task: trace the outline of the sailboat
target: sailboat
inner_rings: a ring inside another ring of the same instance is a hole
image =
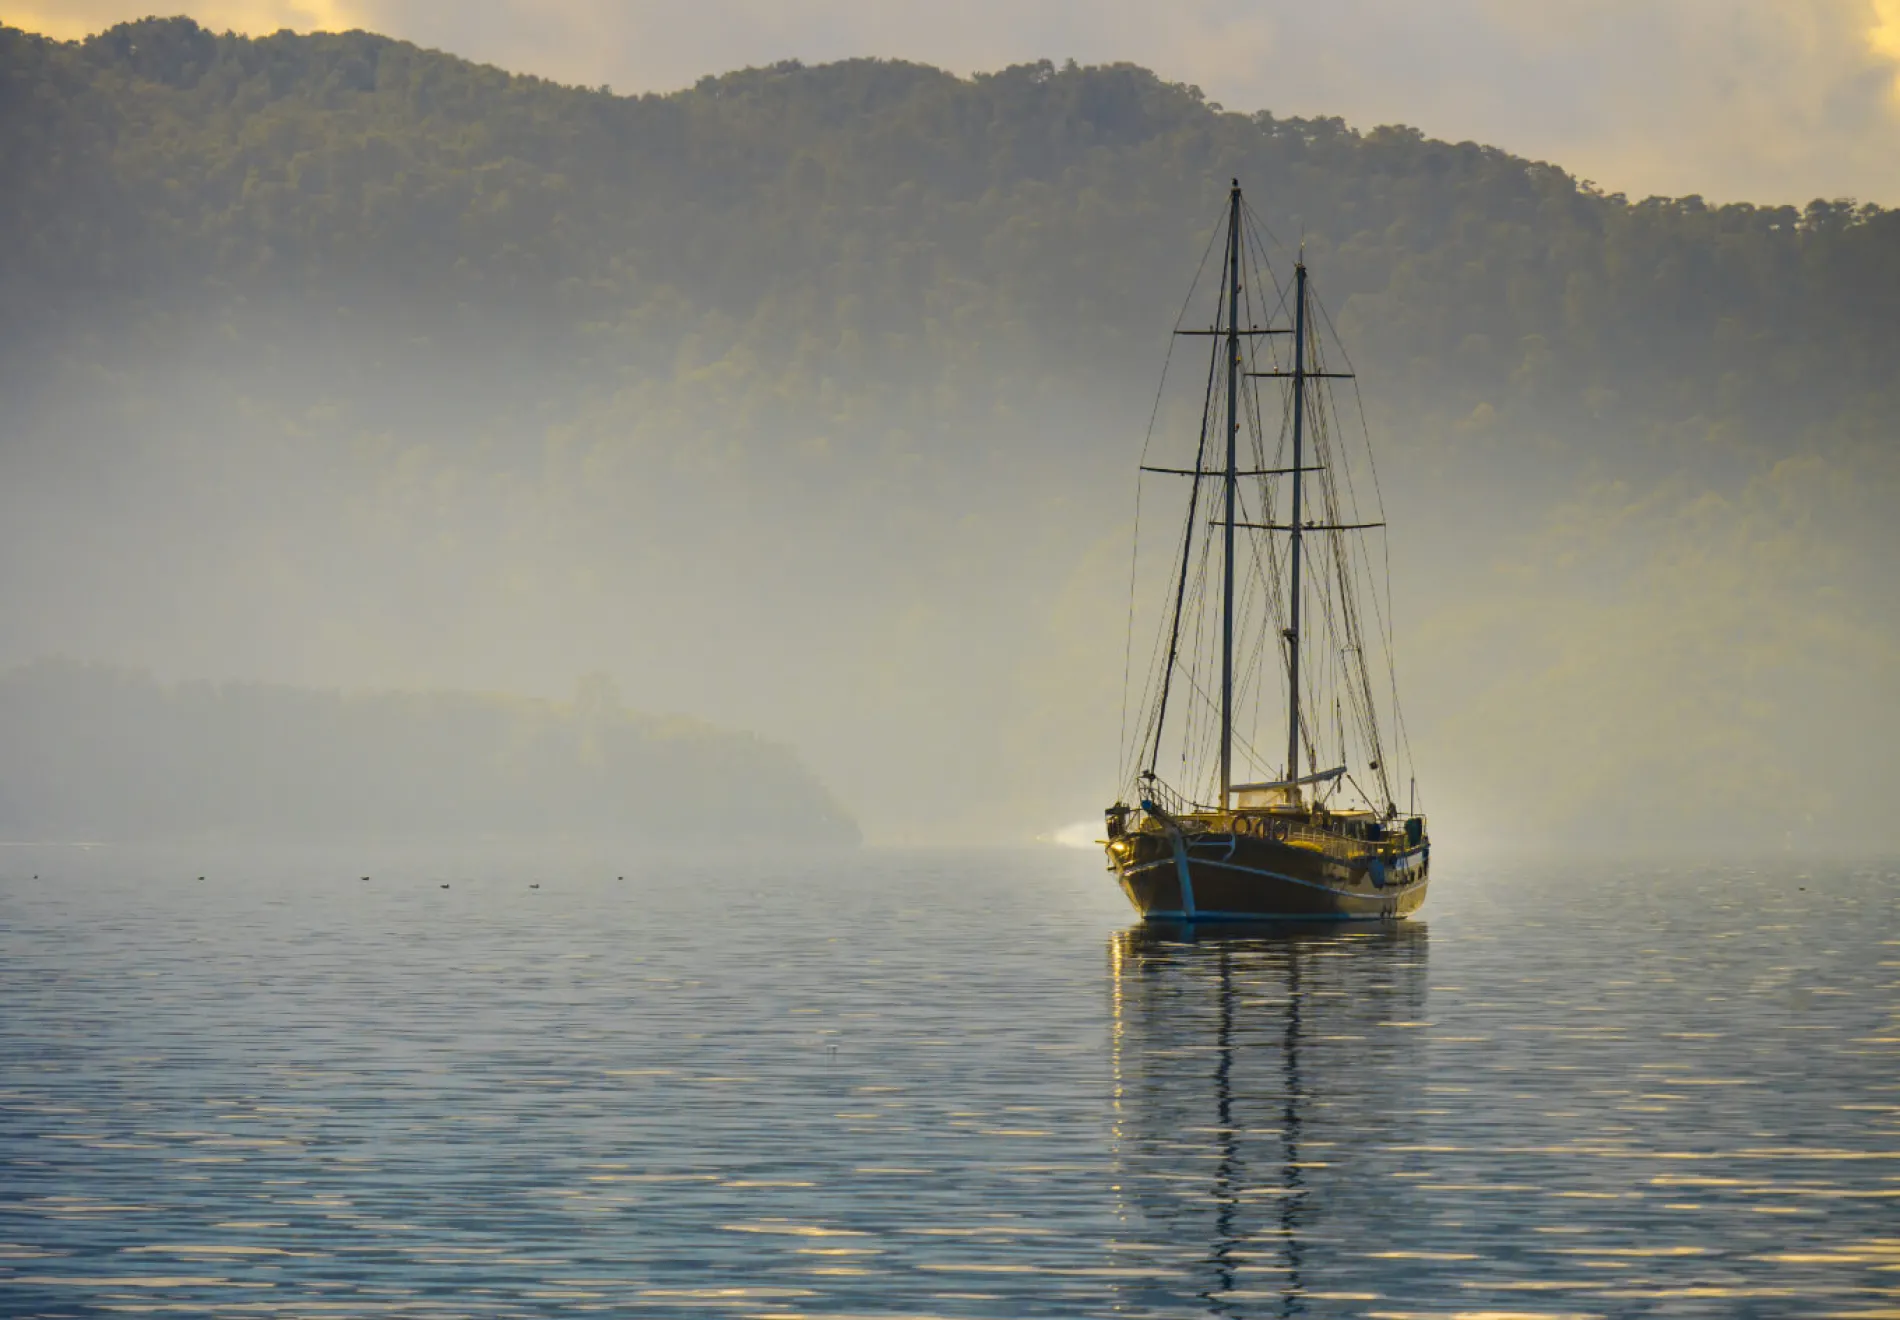
[[[1174,332],[1211,340],[1197,448],[1187,467],[1142,466],[1142,473],[1186,480],[1186,512],[1137,722],[1125,728],[1123,795],[1105,812],[1108,868],[1143,919],[1177,921],[1395,919],[1415,912],[1426,898],[1431,844],[1411,776],[1405,813],[1396,802],[1397,770],[1385,752],[1388,726],[1403,752],[1405,737],[1392,658],[1390,589],[1379,591],[1384,561],[1367,544],[1386,522],[1363,515],[1359,486],[1380,500],[1368,443],[1362,468],[1346,450],[1347,430],[1332,402],[1332,383],[1353,373],[1329,369],[1325,311],[1313,293],[1303,251],[1286,286],[1274,281],[1237,179],[1228,197],[1219,302],[1211,325]],[[1284,683],[1284,756],[1276,762],[1258,751],[1252,736],[1277,713],[1261,701],[1276,677]],[[1368,650],[1384,652],[1387,684],[1375,685]],[[1255,289],[1273,289],[1277,306],[1255,305]],[[1272,449],[1266,434],[1276,413],[1280,422]]]

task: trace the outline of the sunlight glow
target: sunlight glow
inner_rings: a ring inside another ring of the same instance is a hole
[[[342,31],[368,26],[363,6],[355,0],[206,0],[192,7],[191,16],[204,27],[216,32],[235,31],[255,36],[288,28],[299,32]],[[75,40],[90,36],[133,17],[132,8],[117,0],[42,0],[38,3],[8,4],[0,15],[0,23],[63,40]]]
[[[1873,53],[1896,64],[1889,88],[1889,96],[1900,108],[1900,0],[1869,0],[1873,21],[1867,32],[1868,43]]]
[[[1059,846],[1078,848],[1093,848],[1098,846],[1097,840],[1103,826],[1100,821],[1082,821],[1065,826],[1055,831],[1048,838]]]

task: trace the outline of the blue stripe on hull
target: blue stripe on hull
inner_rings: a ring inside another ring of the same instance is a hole
[[[1369,922],[1389,921],[1416,909],[1414,905],[1404,913],[1379,911],[1358,913],[1342,911],[1311,913],[1237,912],[1198,910],[1190,917],[1179,911],[1154,910],[1142,914],[1142,920],[1152,922],[1191,923],[1215,922],[1259,924]]]

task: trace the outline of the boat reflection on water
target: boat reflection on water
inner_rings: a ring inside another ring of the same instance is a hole
[[[1150,923],[1113,936],[1110,945],[1115,1154],[1128,1251],[1166,1253],[1164,1275],[1181,1280],[1179,1301],[1197,1297],[1211,1314],[1237,1317],[1304,1314],[1311,1290],[1333,1291],[1363,1274],[1380,1253],[1402,1252],[1421,1226],[1401,1165],[1420,1104],[1422,1014],[1426,1000],[1428,932],[1424,924],[1213,927]]]

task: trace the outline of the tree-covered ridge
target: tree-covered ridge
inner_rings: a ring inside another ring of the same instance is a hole
[[[0,674],[0,832],[11,839],[137,840],[215,835],[324,837],[571,836],[668,849],[697,834],[738,843],[792,845],[856,843],[857,826],[796,756],[782,747],[687,720],[638,715],[621,707],[610,682],[583,680],[569,705],[469,692],[334,692],[255,683],[160,683],[134,672],[62,662],[42,662]]]
[[[1606,195],[1554,166],[1407,130],[1229,112],[1140,68],[1027,65],[969,78],[877,59],[737,71],[669,96],[625,97],[513,75],[365,33],[221,37],[180,19],[128,24],[75,44],[0,30],[0,373],[7,480],[0,494],[0,604],[57,621],[59,650],[118,655],[158,644],[172,672],[306,672],[315,681],[561,690],[579,668],[611,668],[660,703],[795,741],[865,813],[958,829],[1045,829],[1113,760],[1131,473],[1183,291],[1235,176],[1280,246],[1270,254],[1283,277],[1300,243],[1359,377],[1392,508],[1399,611],[1427,652],[1408,666],[1424,764],[1469,775],[1472,800],[1520,797],[1527,820],[1561,796],[1598,813],[1643,790],[1628,763],[1700,768],[1680,819],[1714,819],[1747,783],[1859,821],[1869,799],[1814,789],[1791,750],[1834,728],[1876,778],[1900,636],[1890,514],[1900,487],[1900,217],[1843,201],[1757,207]],[[1730,694],[1692,717],[1650,719],[1618,696],[1655,703],[1716,673]],[[69,556],[85,592],[46,589],[47,547]],[[118,633],[82,608],[86,595],[128,602]],[[1157,443],[1178,444],[1195,417],[1163,411]],[[1608,726],[1601,760],[1569,755]]]
[[[1396,127],[1357,132],[1338,122],[1227,113],[1139,68],[1028,65],[963,80],[920,66],[871,60],[744,70],[669,96],[621,97],[504,73],[366,33],[221,37],[178,18],[126,24],[66,45],[8,30],[0,44],[7,238],[3,267],[9,287],[99,295],[287,287],[339,301],[373,288],[504,304],[569,328],[613,326],[695,357],[738,339],[765,367],[813,366],[848,346],[868,370],[898,363],[947,318],[1094,359],[1151,345],[1151,319],[1176,298],[1180,255],[1195,250],[1227,176],[1243,176],[1270,227],[1290,243],[1303,237],[1351,339],[1384,358],[1426,357],[1406,389],[1451,373],[1468,394],[1501,391],[1603,411],[1605,379],[1621,401],[1780,417],[1787,381],[1817,370],[1845,387],[1884,390],[1890,380],[1880,338],[1900,317],[1900,217],[1843,201],[1765,207],[1605,196],[1554,167]]]

